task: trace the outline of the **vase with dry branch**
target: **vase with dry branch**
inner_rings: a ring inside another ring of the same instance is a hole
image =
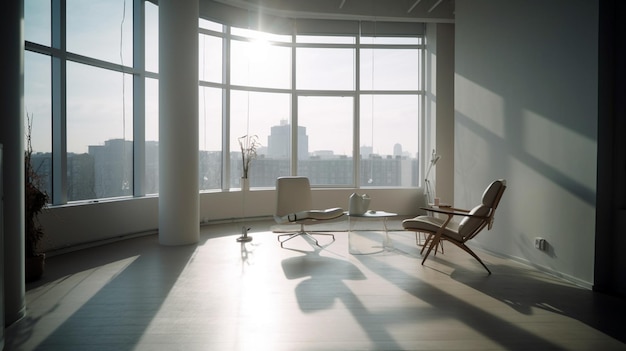
[[[243,207],[242,217],[245,217],[245,198],[246,194],[249,189],[249,172],[251,163],[257,156],[257,149],[261,146],[257,135],[248,135],[248,134],[238,138],[241,151],[242,171],[242,176],[240,181],[242,192],[242,209]],[[237,241],[243,243],[251,241],[253,239],[247,234],[250,228],[245,225],[242,228],[242,235],[236,239]]]
[[[242,179],[248,179],[249,175],[249,172],[251,161],[257,157],[257,150],[261,145],[259,139],[257,135],[245,135],[238,138],[239,143],[241,151],[242,171]]]

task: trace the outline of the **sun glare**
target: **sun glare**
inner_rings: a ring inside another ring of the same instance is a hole
[[[269,55],[270,45],[266,39],[262,38],[256,38],[250,42],[248,49],[248,56],[251,61],[263,61],[267,59]]]

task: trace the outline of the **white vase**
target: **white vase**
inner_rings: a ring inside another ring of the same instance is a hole
[[[354,215],[361,215],[365,213],[369,207],[370,201],[370,197],[366,194],[360,195],[354,192],[349,198],[349,214]]]
[[[240,179],[240,186],[242,191],[249,191],[250,187],[249,182],[249,178],[245,178],[243,177],[241,178]]]

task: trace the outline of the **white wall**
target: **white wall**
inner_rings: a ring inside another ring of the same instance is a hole
[[[593,280],[596,178],[597,123],[598,3],[592,0],[470,0],[456,0],[455,43],[455,204],[469,206],[477,203],[486,185],[493,179],[506,178],[508,187],[497,213],[494,229],[477,236],[476,244],[488,250],[534,264],[542,268],[575,280],[590,287]],[[548,239],[548,251],[544,252],[534,249],[533,240],[538,236]]]
[[[50,251],[72,249],[76,247],[138,234],[156,233],[158,229],[158,197],[144,197],[120,200],[104,200],[94,203],[73,204],[49,208],[39,217],[47,235],[42,245],[43,251]],[[240,191],[205,193],[200,194],[200,222],[213,223],[211,222],[240,220],[241,216],[250,217],[272,217],[275,206],[275,190],[253,190],[246,193],[245,202]],[[419,207],[424,205],[422,188],[407,189],[358,189],[359,194],[366,193],[372,197],[370,208],[384,210],[405,215],[418,215]],[[314,208],[342,207],[347,209],[349,197],[356,189],[314,189],[313,194]]]

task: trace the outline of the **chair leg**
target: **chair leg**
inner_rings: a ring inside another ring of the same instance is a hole
[[[303,230],[300,231],[295,233],[293,233],[281,234],[277,236],[277,238],[281,245],[281,248],[284,248],[283,244],[288,241],[296,237],[301,236],[305,236],[311,238],[314,242],[316,246],[321,247],[322,247],[319,243],[317,239],[313,236],[313,234],[318,235],[322,235],[331,236],[334,243],[335,239],[334,234],[330,233],[310,233]],[[284,236],[288,236],[288,238],[281,240],[280,238]]]
[[[281,247],[283,247],[283,243],[303,234],[302,232],[295,232],[297,233],[293,233],[281,234],[277,236],[278,241],[281,243]],[[288,236],[288,238],[283,240],[280,239],[284,236]]]
[[[464,244],[462,243],[460,243],[456,245],[468,253],[472,256],[486,269],[490,276],[492,274],[490,270],[489,269],[479,257],[468,247]]]
[[[440,235],[432,235],[431,233],[430,237],[434,237],[431,240],[431,244],[430,244],[428,249],[422,261],[422,265],[423,265],[433,248],[434,246],[436,250],[436,248],[438,245],[440,241]]]
[[[335,240],[334,234],[330,233],[309,232],[306,232],[306,235],[316,242],[315,243],[315,244],[320,247],[322,247],[321,246],[318,241],[313,235],[323,235],[332,237],[331,243],[332,242],[336,241]]]
[[[432,240],[433,234],[427,234],[429,235],[425,238],[420,254],[423,254],[424,251],[429,242]],[[437,250],[435,250],[435,256],[436,254],[438,249],[440,249],[442,254],[444,253],[443,245],[443,241],[440,241],[438,245]],[[416,232],[416,236],[417,234],[419,232]],[[421,233],[424,234],[426,233]]]
[[[487,271],[490,276],[492,273],[482,260],[477,256],[475,252],[468,247],[463,243],[451,240],[447,240],[452,243],[466,252],[476,259]],[[425,257],[422,263],[423,264],[425,260]]]

